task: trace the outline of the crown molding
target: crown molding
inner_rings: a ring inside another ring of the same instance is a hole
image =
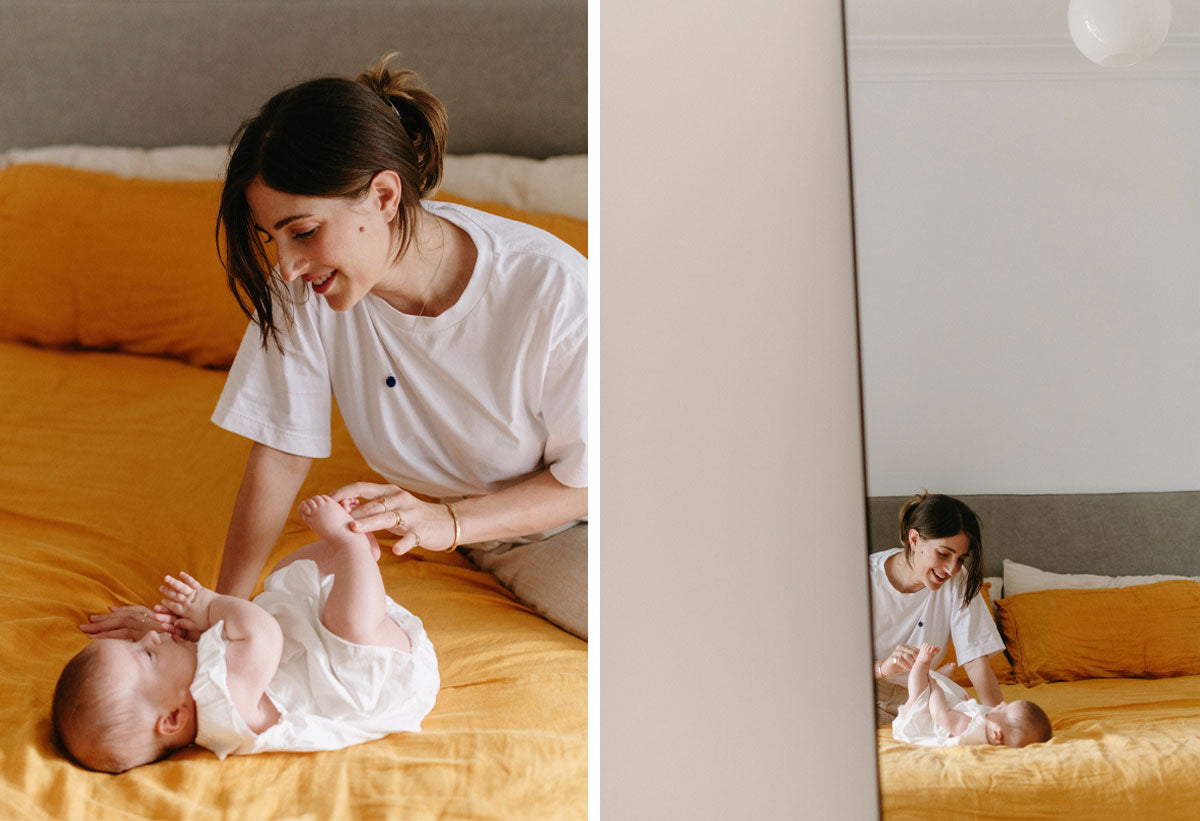
[[[850,36],[846,40],[849,78],[852,83],[883,83],[967,81],[975,82],[1027,80],[1082,81],[1200,79],[1200,33],[1171,34],[1159,50],[1141,63],[1125,68],[1107,68],[1092,63],[1077,50],[1068,35],[895,36],[891,35]]]

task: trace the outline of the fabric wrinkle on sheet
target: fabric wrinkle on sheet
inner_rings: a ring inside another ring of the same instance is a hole
[[[228,689],[224,624],[220,621],[203,633],[198,644],[197,672],[190,690],[197,703],[197,742],[222,758],[230,754],[249,754],[277,750],[301,751],[332,750],[380,738],[393,733],[419,731],[421,721],[433,707],[440,684],[435,653],[419,619],[388,597],[387,613],[408,634],[413,650],[353,644],[332,633],[320,621],[320,614],[333,586],[333,575],[321,576],[312,560],[298,560],[267,577],[264,592],[253,599],[279,621],[284,636],[280,665],[266,692],[281,714],[277,723],[257,735],[249,728],[234,705]]]
[[[930,684],[911,705],[902,707],[892,726],[894,739],[922,746],[961,746],[986,744],[986,716],[992,709],[970,698],[962,687],[943,675],[933,670],[929,672]],[[966,730],[959,736],[953,737],[934,720],[929,708],[930,690],[934,686],[940,686],[951,709],[970,717],[971,721]]]

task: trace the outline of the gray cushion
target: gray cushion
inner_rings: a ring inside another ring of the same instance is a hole
[[[0,149],[58,144],[144,146],[225,144],[243,119],[285,85],[324,74],[354,75],[389,51],[400,51],[402,64],[421,73],[428,87],[446,104],[450,118],[450,153],[494,152],[539,157],[587,152],[587,0],[535,0],[455,2],[406,0],[400,2],[172,0],[168,2],[13,0],[0,4]]]
[[[1006,558],[1052,572],[1112,575],[1159,574],[1200,575],[1200,491],[1094,494],[958,495],[982,520],[985,575],[997,576],[1002,574],[1002,560]],[[908,497],[872,497],[868,499],[868,537],[871,552],[899,546],[898,511]]]

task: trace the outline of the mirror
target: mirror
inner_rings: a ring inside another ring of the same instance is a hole
[[[1067,0],[987,4],[940,0],[845,0],[867,496],[907,497],[925,488],[953,496],[1152,493],[1200,490],[1200,275],[1200,5],[1175,2],[1170,32],[1160,51],[1131,67],[1105,69],[1076,50],[1068,30]],[[871,551],[897,546],[895,524],[871,528]],[[885,810],[888,805],[887,770],[881,762]],[[1200,573],[1200,568],[1146,572]]]

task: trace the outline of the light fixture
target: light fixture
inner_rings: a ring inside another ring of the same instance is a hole
[[[1070,0],[1068,8],[1068,25],[1071,36],[1079,51],[1091,61],[1105,67],[1119,67],[1132,65],[1153,53],[1163,42],[1170,26],[1172,11],[1171,0]]]

